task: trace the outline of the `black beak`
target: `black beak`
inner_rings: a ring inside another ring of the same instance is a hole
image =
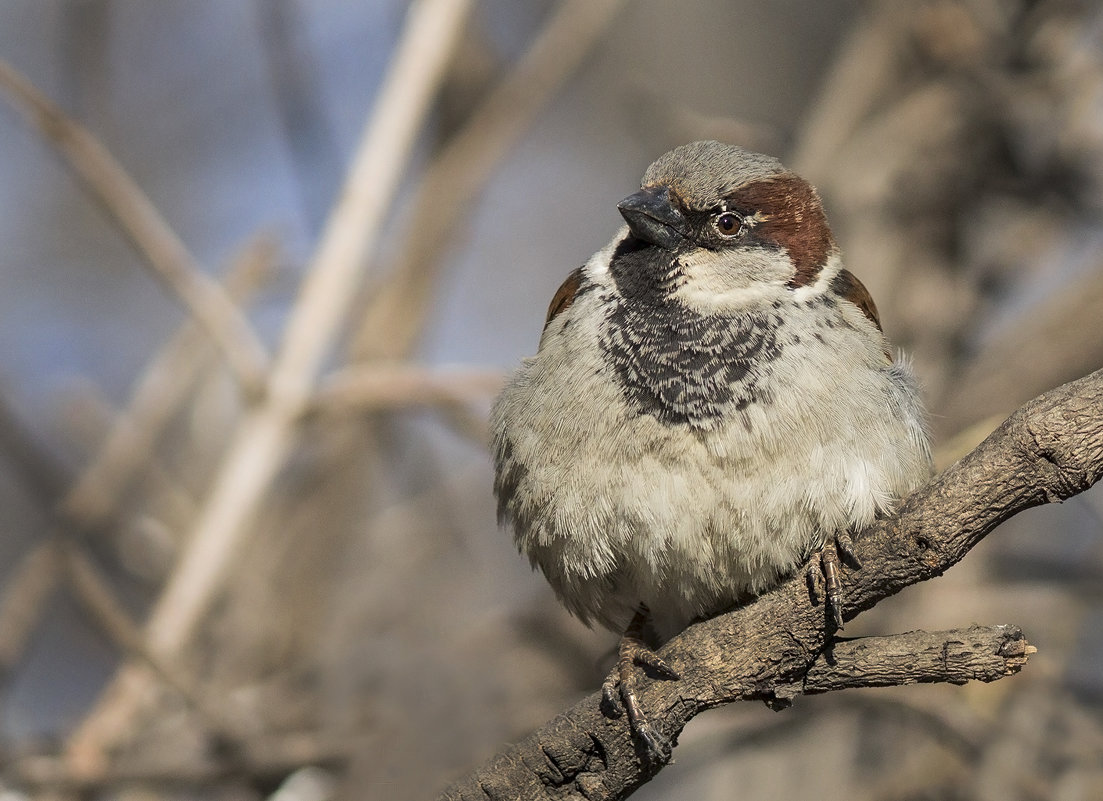
[[[626,221],[633,236],[664,249],[673,251],[683,241],[686,222],[682,214],[670,201],[669,190],[665,187],[654,187],[640,190],[622,200],[618,205],[618,209]]]

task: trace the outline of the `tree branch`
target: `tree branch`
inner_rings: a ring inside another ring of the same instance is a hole
[[[816,694],[849,688],[897,686],[918,683],[945,683],[962,684],[974,680],[989,682],[1017,673],[1036,649],[1027,643],[1021,630],[1013,626],[974,626],[968,628],[937,632],[915,631],[883,637],[867,637],[850,640],[839,639],[817,659],[802,678],[797,694]]]
[[[405,25],[347,176],[340,198],[331,212],[292,309],[260,403],[241,421],[211,481],[211,492],[201,510],[179,558],[146,623],[147,648],[163,660],[178,659],[213,602],[250,530],[257,509],[293,446],[299,422],[334,343],[346,323],[364,259],[374,248],[388,206],[398,187],[415,140],[447,68],[448,59],[463,27],[472,0],[420,0],[409,5]],[[69,737],[67,751],[73,771],[89,777],[107,770],[110,750],[131,733],[133,720],[156,684],[156,677],[137,662],[128,662],[119,670],[85,720]]]
[[[9,64],[0,59],[0,91],[57,150],[90,191],[102,204],[145,259],[143,263],[178,299],[198,324],[204,328],[224,354],[228,363],[245,390],[256,391],[262,384],[270,360],[266,349],[244,314],[219,284],[205,273],[187,248],[150,200],[104,145],[82,126],[69,118]]]
[[[796,695],[857,686],[880,686],[925,681],[993,680],[1016,671],[1033,651],[1017,628],[979,628],[935,634],[919,633],[827,643],[823,604],[812,603],[802,574],[746,606],[688,628],[662,648],[662,657],[681,673],[682,680],[647,682],[639,697],[654,724],[673,741],[692,717],[706,709],[739,700],[760,699],[776,706],[786,706]],[[844,570],[844,619],[850,619],[903,588],[943,573],[1004,520],[1027,508],[1065,499],[1089,488],[1103,476],[1103,374],[1102,370],[1041,395],[1018,410],[975,450],[907,499],[895,516],[878,522],[864,533],[855,548],[865,567],[858,571]],[[640,759],[625,718],[603,714],[599,692],[593,694],[446,790],[442,799],[535,799],[574,794],[589,799],[623,799],[660,770]]]
[[[506,378],[500,369],[459,367],[453,368],[433,368],[407,364],[384,363],[349,367],[335,372],[325,380],[313,399],[312,410],[324,412],[352,412],[394,407],[426,405],[459,405],[480,402],[489,403],[502,387]]]
[[[605,34],[625,4],[623,0],[560,0],[524,55],[469,116],[465,124],[434,159],[420,180],[408,219],[418,221],[431,216],[435,224],[428,229],[419,224],[406,228],[398,262],[370,299],[352,345],[359,361],[387,360],[408,355],[416,343],[442,263],[441,250],[452,240],[447,232],[455,229],[494,170]],[[449,197],[448,204],[440,204],[440,197]]]

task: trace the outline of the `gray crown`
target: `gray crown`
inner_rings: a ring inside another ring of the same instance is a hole
[[[741,186],[789,172],[776,158],[746,150],[740,147],[709,140],[692,142],[678,147],[661,156],[647,168],[643,178],[642,186],[667,185],[691,208],[710,208],[720,198]]]

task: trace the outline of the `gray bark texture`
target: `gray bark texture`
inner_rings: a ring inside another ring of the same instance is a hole
[[[975,626],[960,630],[853,639],[831,638],[822,600],[799,574],[748,605],[691,627],[667,643],[660,653],[682,676],[679,681],[653,680],[645,684],[639,700],[657,728],[674,741],[690,719],[702,711],[739,700],[760,700],[779,708],[789,704],[795,696],[849,688],[935,682],[991,681],[1018,671],[1033,650],[1016,626]],[[1103,475],[1103,369],[1037,397],[1019,409],[973,451],[908,498],[896,515],[878,522],[857,539],[854,550],[864,566],[858,570],[844,569],[843,617],[848,620],[908,586],[942,574],[1003,521],[1024,509],[1064,500],[1089,488]],[[604,708],[597,691],[446,789],[440,797],[449,801],[586,798],[592,800],[626,798],[662,768],[640,757],[625,716]]]

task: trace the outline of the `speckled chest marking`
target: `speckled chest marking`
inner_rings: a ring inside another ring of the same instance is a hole
[[[769,372],[769,366],[780,354],[778,335],[783,319],[773,310],[741,313],[737,315],[703,315],[668,297],[677,272],[655,264],[655,259],[669,260],[672,255],[629,239],[618,248],[611,262],[611,273],[621,298],[613,304],[601,343],[630,407],[640,414],[649,414],[666,424],[687,424],[696,428],[713,428],[726,413],[744,408],[751,403],[771,400],[758,384]]]

